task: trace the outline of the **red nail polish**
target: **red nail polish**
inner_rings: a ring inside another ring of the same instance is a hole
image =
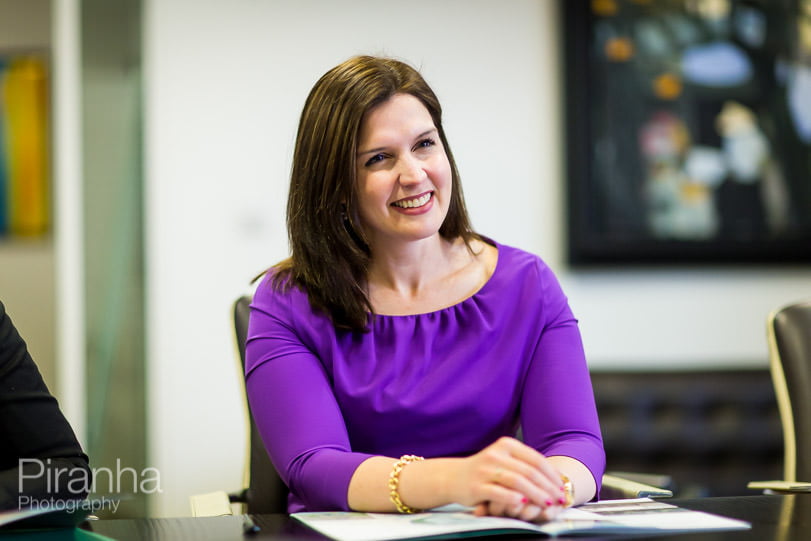
[[[548,499],[545,502],[546,506],[548,507],[552,506],[553,503],[552,500]]]
[[[566,499],[562,497],[560,497],[559,499],[558,497],[558,502],[560,505],[564,505],[566,503]]]
[[[521,500],[522,505],[523,504],[527,504],[529,501],[527,497],[523,497]]]

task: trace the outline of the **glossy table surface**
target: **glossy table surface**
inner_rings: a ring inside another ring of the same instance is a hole
[[[753,529],[745,531],[705,532],[658,536],[653,538],[662,540],[703,541],[748,540],[811,541],[811,494],[786,495],[761,495],[723,498],[677,499],[666,501],[685,508],[713,513],[750,522]],[[244,535],[243,530],[244,516],[230,516],[203,518],[175,518],[102,520],[88,523],[87,529],[121,541],[138,540],[179,540],[186,539],[203,540],[262,539],[285,540],[322,540],[327,539],[285,515],[252,515],[253,520],[260,529],[259,533]],[[530,539],[534,536],[487,536],[480,539],[504,540],[509,539]],[[651,536],[608,536],[588,539],[645,539]]]

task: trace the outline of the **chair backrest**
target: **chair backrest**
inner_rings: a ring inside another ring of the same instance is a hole
[[[268,455],[251,413],[249,404],[245,404],[249,411],[250,435],[250,443],[248,485],[245,496],[248,513],[256,514],[275,513],[286,513],[288,489],[279,476]],[[249,306],[252,299],[251,295],[243,295],[234,302],[234,319],[236,339],[239,351],[242,370],[244,375],[245,359],[245,344],[247,335],[250,310]]]
[[[770,354],[770,366],[784,432],[785,453],[784,462],[784,479],[788,481],[811,481],[811,300],[790,305],[775,311],[769,316],[767,328]]]

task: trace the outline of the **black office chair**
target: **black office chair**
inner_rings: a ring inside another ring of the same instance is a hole
[[[233,319],[236,343],[238,352],[241,389],[248,427],[248,446],[243,478],[243,489],[237,492],[229,493],[222,491],[191,495],[190,501],[193,517],[216,516],[232,514],[231,504],[241,504],[243,513],[255,514],[286,513],[288,489],[279,476],[268,455],[251,413],[244,384],[245,362],[245,349],[252,296],[247,294],[239,297],[233,304]]]
[[[769,317],[767,329],[770,355],[770,367],[784,432],[784,477],[786,481],[793,481],[803,480],[811,483],[811,300],[790,305],[774,311]]]
[[[230,495],[231,502],[247,503],[247,513],[285,513],[288,490],[279,476],[268,456],[252,416],[250,416],[250,454],[248,478],[248,488],[238,494]],[[657,498],[672,496],[672,491],[659,486],[667,486],[670,482],[668,476],[626,473],[606,473],[602,481],[601,499],[652,497]],[[234,302],[235,333],[244,374],[245,351],[251,296],[243,295]]]
[[[249,461],[247,466],[248,470],[246,477],[248,481],[246,488],[238,494],[228,495],[231,503],[244,503],[247,507],[246,512],[253,514],[276,513],[286,513],[288,489],[279,476],[268,455],[251,413],[249,415]],[[243,295],[236,300],[233,306],[234,325],[242,372],[244,375],[245,357],[245,349],[250,311],[249,305],[252,299],[251,295]],[[251,408],[248,404],[246,396],[246,407]]]
[[[775,492],[808,492],[811,488],[811,300],[789,305],[776,310],[767,317],[767,331],[771,374],[779,409],[784,439],[784,479],[780,481],[749,482],[749,488],[760,489]]]

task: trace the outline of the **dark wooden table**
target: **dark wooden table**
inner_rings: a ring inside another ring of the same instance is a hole
[[[685,508],[709,512],[750,522],[753,529],[745,531],[707,532],[652,537],[661,540],[702,541],[755,541],[811,541],[811,495],[757,495],[736,497],[672,500],[668,502]],[[260,532],[250,535],[243,535],[243,516],[231,516],[204,518],[174,518],[106,520],[90,522],[86,529],[123,541],[138,540],[160,541],[191,540],[213,540],[222,541],[251,539],[260,540],[324,540],[324,537],[285,515],[252,515],[254,522],[261,528]],[[612,536],[592,538],[611,540],[652,538],[648,536]],[[489,540],[528,539],[533,536],[486,536]]]

